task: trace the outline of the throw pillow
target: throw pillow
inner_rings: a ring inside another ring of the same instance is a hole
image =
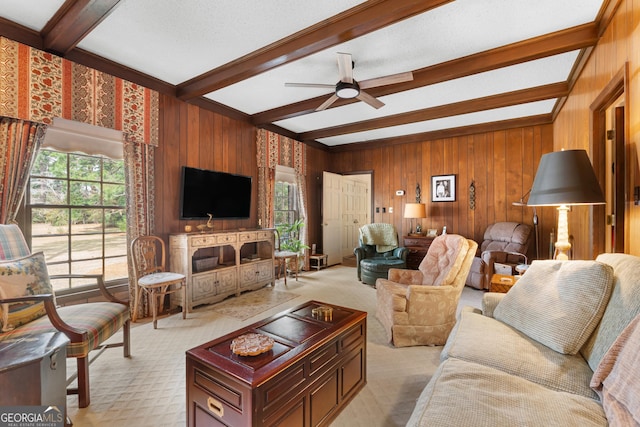
[[[494,317],[518,330],[533,339],[560,353],[575,354],[587,340],[601,319],[613,287],[613,270],[611,266],[595,261],[564,261],[547,260],[533,262],[527,271],[503,298],[494,311]]]
[[[39,252],[25,257],[12,260],[0,261],[0,298],[12,298],[24,296],[44,294],[54,294],[49,278],[43,252]],[[40,302],[1,304],[0,309],[2,313],[1,320],[2,332],[7,331],[29,322],[46,314],[44,303]]]
[[[640,315],[638,315],[623,331],[609,349],[598,366],[593,375],[590,386],[599,394],[608,422],[612,425],[627,426],[640,425],[640,372],[638,368],[640,361]]]

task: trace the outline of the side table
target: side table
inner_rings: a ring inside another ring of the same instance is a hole
[[[311,268],[315,268],[319,271],[322,268],[328,267],[327,266],[328,255],[324,254],[314,254],[309,256],[310,262],[310,266]],[[315,265],[310,261],[315,261]]]
[[[496,274],[492,276],[489,289],[489,292],[507,293],[515,283],[516,281],[515,277],[511,275]]]
[[[66,415],[66,348],[69,340],[62,332],[48,332],[24,336],[17,338],[8,338],[0,342],[0,391],[0,407],[15,406],[51,406],[57,409],[62,422],[55,425],[71,425]]]
[[[416,270],[426,255],[429,248],[435,237],[428,237],[421,235],[409,235],[403,237],[403,246],[408,249],[406,264],[407,268]]]

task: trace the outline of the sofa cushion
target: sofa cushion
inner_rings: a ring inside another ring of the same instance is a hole
[[[488,366],[520,377],[554,390],[572,393],[595,399],[597,395],[589,386],[593,372],[581,355],[567,355],[559,353],[532,339],[515,329],[497,320],[465,308],[460,313],[457,324],[452,331],[441,354],[441,361],[451,357]]]
[[[47,294],[53,294],[43,253],[39,252],[25,257],[10,260],[0,261],[0,298],[11,298],[34,295]],[[0,319],[3,332],[18,327],[47,314],[43,302],[29,302],[27,303],[2,304],[0,308],[2,315]]]
[[[640,257],[626,254],[600,254],[596,260],[611,265],[614,269],[614,284],[611,296],[600,323],[585,345],[581,350],[581,354],[587,359],[592,370],[596,370],[603,356],[623,330],[640,311],[640,262]]]
[[[509,325],[556,351],[566,354],[575,354],[589,338],[600,320],[610,296],[613,284],[613,267],[596,261],[574,261],[536,260],[518,282],[497,306],[494,312],[495,318]]]
[[[594,373],[591,385],[598,393],[610,424],[624,426],[640,425],[640,363],[640,314],[624,330],[604,356],[600,364]]]
[[[454,281],[461,267],[469,249],[469,243],[466,238],[459,235],[451,234],[437,236],[432,242],[425,257],[419,265],[419,270],[423,275],[423,279],[422,284],[433,286],[450,286]]]
[[[440,427],[479,426],[556,426],[560,427],[573,426],[608,426],[603,409],[596,400],[569,393],[559,392],[492,368],[454,358],[449,358],[441,364],[419,397],[407,426],[436,426]]]
[[[56,310],[63,321],[78,330],[87,332],[87,339],[80,342],[73,342],[67,345],[67,357],[83,357],[119,330],[130,317],[128,305],[107,302],[96,302],[92,303],[78,304],[60,307]],[[51,323],[48,316],[43,316],[21,327],[0,335],[0,340],[15,339],[37,333],[56,332],[57,330]]]

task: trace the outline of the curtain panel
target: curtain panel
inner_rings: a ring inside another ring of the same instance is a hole
[[[131,141],[142,142],[157,146],[159,131],[159,96],[158,92],[96,70],[81,65],[0,36],[0,115],[49,124],[57,117],[123,131]]]
[[[5,117],[0,117],[0,224],[8,224],[14,222],[19,207],[25,192],[32,166],[47,129],[47,125],[23,120]]]
[[[257,133],[258,194],[258,225],[267,228],[274,228],[274,204],[275,170],[277,165],[292,167],[295,171],[298,188],[301,218],[306,219],[307,215],[306,208],[307,204],[306,177],[306,144],[264,129],[259,129]],[[306,226],[301,230],[300,237],[303,244],[308,244],[308,231]],[[308,269],[309,261],[305,255],[305,268]]]
[[[123,146],[124,151],[125,181],[127,201],[126,206],[127,228],[127,247],[130,248],[132,240],[141,235],[155,234],[154,210],[155,204],[154,146],[134,141],[125,140]],[[133,267],[132,252],[128,250],[129,301],[135,301],[136,277]],[[141,302],[139,306],[137,316],[140,318],[150,316],[150,306],[147,293],[141,293]],[[133,311],[133,303],[130,307]]]

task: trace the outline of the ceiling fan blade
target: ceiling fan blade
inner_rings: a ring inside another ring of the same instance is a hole
[[[349,83],[353,83],[353,66],[351,54],[345,53],[338,53],[338,60],[339,80],[343,82]]]
[[[413,81],[413,72],[402,72],[404,73],[399,73],[381,77],[365,80],[359,83],[360,88],[365,89],[380,86],[395,84],[407,81]]]
[[[385,104],[376,98],[361,90],[359,94],[356,98],[360,100],[377,109],[378,109],[385,105]]]
[[[316,88],[330,89],[334,90],[336,85],[332,84],[327,84],[305,83],[285,83],[284,86],[287,87],[295,87]]]
[[[340,98],[335,94],[330,97],[323,103],[318,107],[317,107],[315,111],[320,111],[324,110],[330,106],[332,104]]]

